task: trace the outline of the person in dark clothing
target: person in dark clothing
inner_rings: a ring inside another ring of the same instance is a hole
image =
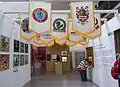
[[[60,62],[60,57],[61,56],[57,55],[57,62]]]

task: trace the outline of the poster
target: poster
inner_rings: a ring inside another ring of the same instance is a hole
[[[20,55],[20,66],[24,65],[24,55]]]
[[[14,41],[14,52],[19,52],[19,41],[15,40]]]
[[[28,44],[25,44],[25,53],[28,53]]]
[[[14,53],[13,60],[13,67],[15,67],[19,66],[19,55],[15,54]]]
[[[8,37],[1,35],[0,38],[0,51],[10,52],[9,51],[10,39]]]
[[[28,64],[28,55],[25,55],[25,64]]]
[[[4,55],[6,54],[2,55],[4,54],[0,54],[0,71],[6,70],[9,69],[9,55]]]
[[[24,43],[22,42],[20,42],[20,52],[23,53],[24,53]]]

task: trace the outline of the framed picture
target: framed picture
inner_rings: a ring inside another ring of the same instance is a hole
[[[28,64],[28,55],[25,55],[25,64]]]
[[[20,55],[20,66],[24,65],[24,60],[25,62],[24,58],[24,55]]]
[[[20,52],[23,53],[24,53],[24,47],[25,49],[24,44],[23,42],[22,42],[20,42]]]
[[[61,56],[67,56],[68,55],[67,51],[61,51]]]
[[[13,56],[13,67],[18,67],[19,65],[19,55],[15,54]]]
[[[9,55],[3,54],[5,55],[1,54],[0,55],[0,71],[6,70],[9,69]]]
[[[25,53],[28,53],[28,44],[25,44]]]
[[[67,63],[67,57],[62,57],[62,61],[63,63]]]
[[[1,35],[0,36],[0,51],[9,52],[10,40],[8,37]]]
[[[19,41],[15,40],[14,41],[14,52],[19,52]]]

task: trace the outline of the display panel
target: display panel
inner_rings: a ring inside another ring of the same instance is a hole
[[[57,54],[51,54],[51,60],[56,60],[57,58]]]
[[[24,53],[24,43],[22,42],[20,42],[20,52],[23,53]]]
[[[24,65],[25,61],[24,60],[24,55],[20,55],[20,66]]]
[[[9,52],[10,40],[11,39],[5,36],[1,35],[0,36],[0,51]]]
[[[15,40],[14,41],[14,52],[19,52],[19,41]]]
[[[15,67],[19,66],[19,55],[15,54],[14,53],[13,60],[13,67]]]
[[[3,54],[5,55],[1,54],[0,55],[0,71],[6,70],[9,69],[9,55]]]

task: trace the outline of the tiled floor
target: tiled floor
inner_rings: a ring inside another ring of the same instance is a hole
[[[31,83],[30,81],[25,87],[98,87],[96,85],[91,82],[87,81],[89,82],[83,82],[80,80],[80,76],[79,75],[67,74],[68,75],[60,76],[50,75],[36,76],[32,77]]]

